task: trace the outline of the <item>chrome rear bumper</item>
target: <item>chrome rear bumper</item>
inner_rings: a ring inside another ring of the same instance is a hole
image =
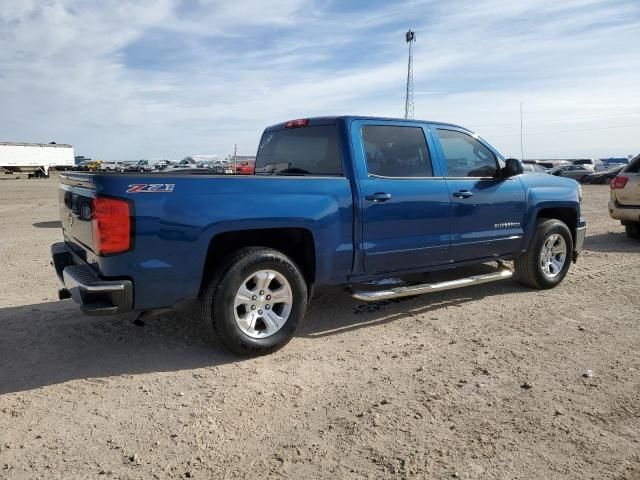
[[[64,284],[64,288],[59,293],[60,298],[72,297],[77,302],[84,313],[92,316],[109,315],[130,311],[133,306],[133,283],[129,280],[105,280],[89,265],[85,263],[75,263],[72,253],[64,242],[52,244],[51,250],[52,254],[52,263],[60,280]]]

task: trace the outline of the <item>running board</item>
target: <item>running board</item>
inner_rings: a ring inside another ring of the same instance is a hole
[[[428,284],[422,284],[395,288],[386,290],[370,291],[354,291],[351,293],[353,298],[363,301],[370,302],[420,295],[427,293],[437,292],[469,286],[482,284],[507,279],[513,277],[513,270],[505,268],[488,274],[478,275],[468,277],[454,280]]]

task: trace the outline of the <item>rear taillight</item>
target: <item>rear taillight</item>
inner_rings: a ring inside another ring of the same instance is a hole
[[[308,119],[298,119],[294,120],[290,120],[285,123],[285,128],[294,128],[305,127],[308,125],[309,121]]]
[[[612,190],[615,189],[623,189],[626,185],[628,181],[628,177],[622,176],[617,176],[613,178],[612,178],[610,183],[610,187]]]
[[[125,200],[106,197],[97,197],[92,199],[92,207],[93,211],[92,220],[92,229],[94,244],[94,251],[99,255],[106,255],[120,253],[130,249],[132,245],[131,210],[129,201]]]

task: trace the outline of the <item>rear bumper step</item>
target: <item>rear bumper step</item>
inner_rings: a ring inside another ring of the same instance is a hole
[[[352,297],[358,300],[369,302],[379,301],[404,297],[420,295],[427,293],[437,292],[502,280],[508,279],[513,277],[513,271],[507,268],[502,268],[494,272],[453,280],[434,283],[400,287],[386,290],[370,291],[352,291]]]
[[[74,264],[72,256],[63,242],[52,245],[52,262],[60,279],[65,286],[59,293],[60,298],[72,297],[74,301],[78,303],[85,314],[94,316],[109,315],[131,311],[133,303],[133,286],[131,280],[103,280],[89,264]]]

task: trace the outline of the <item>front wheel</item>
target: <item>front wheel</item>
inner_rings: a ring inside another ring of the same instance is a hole
[[[573,241],[571,233],[565,223],[556,219],[537,219],[536,228],[526,253],[514,260],[516,277],[524,284],[540,289],[547,289],[555,287],[563,280],[569,269],[573,252]]]
[[[260,247],[248,247],[236,251],[229,260],[214,273],[205,290],[202,300],[202,318],[205,326],[214,330],[230,350],[242,355],[261,355],[277,350],[289,342],[306,311],[307,301],[307,285],[299,268],[291,259],[277,250]]]

